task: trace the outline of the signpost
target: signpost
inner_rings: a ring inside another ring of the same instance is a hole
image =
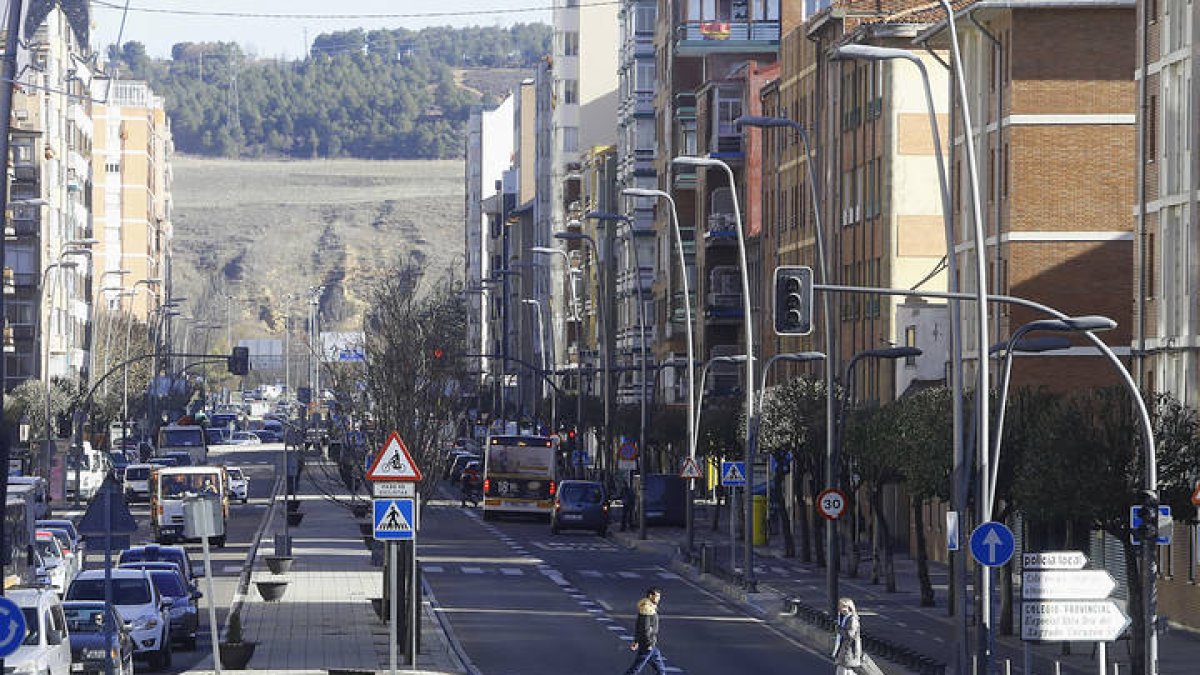
[[[1032,665],[1031,642],[1097,642],[1098,673],[1106,673],[1105,642],[1115,640],[1128,627],[1130,620],[1108,596],[1117,585],[1107,570],[1084,570],[1088,560],[1084,553],[1076,551],[1028,553],[1022,555],[1022,639],[1025,643],[1025,671],[1029,672]]]
[[[385,542],[390,550],[390,619],[389,623],[390,653],[390,674],[396,675],[398,662],[397,648],[399,641],[398,635],[400,584],[399,542],[408,542],[408,587],[406,633],[406,650],[409,656],[409,666],[416,667],[417,610],[420,604],[416,601],[417,584],[416,543],[418,502],[416,496],[416,482],[422,479],[422,474],[400,436],[393,431],[367,471],[366,478],[373,482],[374,506],[374,538]]]
[[[817,504],[820,515],[829,520],[833,521],[839,519],[844,513],[847,503],[846,495],[839,489],[835,488],[827,488],[818,495]]]

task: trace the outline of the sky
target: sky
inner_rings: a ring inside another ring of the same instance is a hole
[[[510,25],[516,23],[549,22],[551,0],[343,0],[336,2],[325,0],[92,0],[93,26],[92,45],[99,52],[112,43],[134,41],[143,43],[152,57],[169,57],[172,46],[178,42],[231,41],[238,42],[246,53],[264,57],[300,58],[317,35],[326,32],[359,28],[366,30],[403,28],[418,29],[429,26]]]

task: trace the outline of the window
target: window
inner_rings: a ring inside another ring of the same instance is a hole
[[[120,164],[118,160],[114,162],[105,162],[105,171],[110,174],[120,174]]]
[[[561,81],[562,94],[561,99],[564,104],[571,105],[578,104],[579,100],[578,81],[573,79],[566,79]]]
[[[575,31],[565,31],[560,34],[561,36],[562,54],[565,56],[578,56],[579,52],[579,33]]]
[[[562,151],[567,153],[578,152],[579,138],[579,131],[577,127],[561,127],[562,141]]]
[[[1150,95],[1149,100],[1145,123],[1145,134],[1146,162],[1151,163],[1156,160],[1157,150],[1157,117],[1158,99],[1156,95]]]
[[[910,347],[917,347],[917,325],[908,325],[905,329],[905,346]],[[916,366],[916,356],[908,356],[905,360],[905,366]]]
[[[638,60],[635,67],[636,81],[635,90],[645,92],[653,92],[656,85],[656,66],[655,62],[648,60]]]
[[[634,10],[634,29],[636,33],[652,35],[654,33],[656,18],[656,6],[651,4],[639,4]]]

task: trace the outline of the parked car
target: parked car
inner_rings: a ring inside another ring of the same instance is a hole
[[[38,574],[61,595],[64,591],[73,575],[73,563],[68,560],[57,538],[49,532],[38,530],[35,536],[35,546],[42,559],[42,568]]]
[[[227,466],[226,470],[230,485],[230,492],[231,498],[239,500],[244,504],[248,502],[248,480],[241,468]]]
[[[659,524],[683,527],[686,523],[686,504],[687,496],[685,479],[673,474],[649,474],[644,477],[644,503],[646,523],[652,525]]]
[[[150,497],[150,474],[155,465],[138,463],[140,464],[132,464],[127,467],[123,476],[123,488],[128,501],[143,500],[148,501]]]
[[[260,429],[250,432],[259,437],[262,443],[270,443],[283,442],[283,438],[282,433],[266,429]]]
[[[67,626],[61,601],[57,593],[48,588],[21,587],[5,590],[5,596],[21,608],[27,625],[25,638],[15,652],[5,657],[5,673],[36,673],[44,675],[70,675],[72,668],[72,657]]]
[[[71,537],[72,541],[72,548],[78,555],[82,556],[85,546],[84,540],[75,525],[73,521],[66,519],[41,519],[34,522],[37,528],[56,528],[66,530]]]
[[[113,608],[102,601],[68,601],[63,603],[63,610],[69,633],[69,641],[72,657],[71,672],[100,675],[106,673],[106,655],[113,654],[113,673],[117,675],[133,675],[133,656],[135,650],[132,637],[127,627]],[[107,629],[104,621],[110,622]]]
[[[128,569],[109,570],[111,577],[111,594],[113,606],[130,630],[135,646],[135,656],[147,658],[153,670],[163,670],[171,666],[172,656],[168,613],[173,601],[160,595],[155,587],[148,571]],[[105,601],[105,570],[94,569],[81,572],[69,586],[66,596],[66,600],[80,600]]]
[[[255,445],[263,443],[259,436],[252,432],[243,431],[239,431],[234,433],[230,436],[229,443],[233,445]]]
[[[454,456],[447,472],[446,478],[457,484],[468,464],[472,462],[481,463],[483,458],[473,453],[467,452],[460,452]]]
[[[171,639],[177,643],[181,643],[188,650],[195,650],[197,645],[198,613],[198,599],[202,596],[200,592],[190,587],[177,567],[172,569],[147,569],[160,595],[173,601],[169,613]]]
[[[181,572],[189,587],[196,587],[196,576],[192,561],[187,551],[183,546],[150,544],[142,546],[135,546],[121,552],[117,565],[122,566],[128,563],[155,562],[173,563]]]
[[[205,429],[206,439],[209,446],[226,444],[228,434],[224,429],[211,426]]]
[[[569,529],[581,529],[594,530],[601,537],[606,536],[609,523],[609,507],[608,498],[603,484],[597,481],[567,480],[561,482],[555,495],[550,524],[552,534]]]
[[[39,535],[44,532],[53,536],[57,539],[63,553],[65,562],[67,566],[66,581],[73,579],[74,575],[83,569],[83,559],[82,550],[76,550],[74,542],[67,530],[60,528],[43,527],[39,526],[36,531]]]

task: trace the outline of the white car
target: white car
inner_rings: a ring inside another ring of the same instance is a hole
[[[72,658],[66,622],[59,596],[49,588],[22,587],[5,590],[5,595],[20,607],[27,624],[26,637],[16,651],[5,658],[5,672],[15,675],[70,675]]]
[[[36,534],[36,547],[44,564],[39,573],[45,580],[60,595],[64,592],[70,580],[73,576],[73,563],[69,561],[58,540],[52,533],[39,530]]]
[[[260,437],[253,433],[244,431],[239,431],[231,434],[228,443],[232,445],[254,445],[261,444],[261,440]]]
[[[123,477],[123,489],[128,500],[141,499],[150,501],[150,474],[155,465],[139,463],[129,465],[125,470]]]
[[[169,612],[174,600],[161,597],[148,572],[144,570],[111,569],[112,597],[113,605],[128,628],[134,641],[135,657],[146,657],[152,670],[164,670],[170,667],[172,659],[171,641],[169,631]],[[104,600],[105,570],[95,569],[81,572],[70,585],[66,595],[66,600]]]
[[[230,487],[230,491],[232,498],[239,500],[244,504],[248,502],[248,480],[241,468],[227,466],[226,469]]]

